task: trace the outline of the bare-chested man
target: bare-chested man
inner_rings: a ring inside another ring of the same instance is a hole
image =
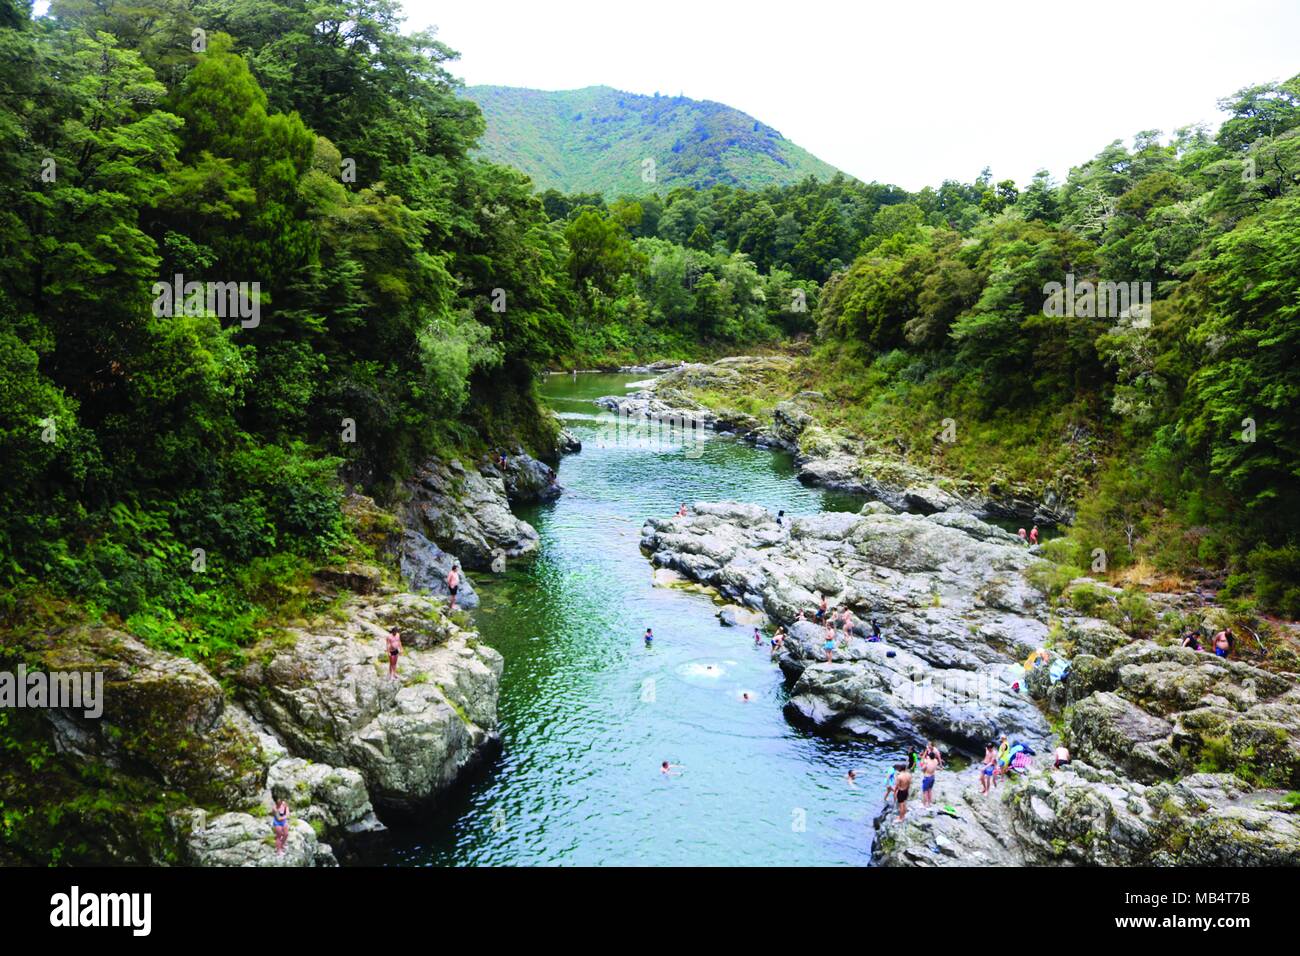
[[[933,789],[935,781],[935,776],[940,762],[934,751],[927,750],[927,755],[921,761],[923,805],[927,807],[931,805],[933,800]]]
[[[904,767],[897,772],[894,787],[895,797],[898,809],[898,822],[903,822],[905,818],[912,779],[912,773]]]

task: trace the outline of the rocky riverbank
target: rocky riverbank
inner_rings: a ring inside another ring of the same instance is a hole
[[[677,364],[643,371],[664,372],[638,392],[600,399],[599,406],[634,419],[658,419],[733,434],[762,446],[778,447],[794,454],[801,482],[862,495],[900,510],[928,514],[957,509],[979,516],[1013,519],[1044,525],[1068,523],[1073,519],[1072,495],[1079,490],[1063,478],[1063,488],[1049,486],[1033,487],[1012,481],[994,481],[984,486],[935,473],[905,461],[900,455],[881,450],[866,440],[825,426],[817,418],[826,399],[821,393],[805,390],[777,403],[763,416],[740,410],[742,399],[787,394],[794,360],[783,356],[737,356],[706,364]]]
[[[462,612],[448,614],[445,577],[453,559],[486,571],[536,550],[537,532],[511,514],[509,503],[542,500],[561,493],[550,468],[516,449],[476,469],[454,461],[428,461],[412,478],[402,520],[358,494],[344,500],[345,518],[364,551],[318,570],[307,586],[309,610],[228,659],[205,665],[150,645],[120,628],[83,623],[7,641],[0,648],[0,668],[23,663],[28,669],[99,671],[105,675],[102,718],[59,709],[17,712],[7,729],[47,771],[30,780],[13,767],[5,772],[5,807],[22,828],[29,807],[32,828],[0,852],[10,862],[43,862],[44,852],[71,862],[107,864],[334,865],[340,853],[384,828],[382,821],[417,816],[440,798],[475,761],[497,744],[497,698],[502,656],[480,642]],[[269,823],[273,793],[283,793],[291,804],[292,824],[284,856],[276,856]],[[388,679],[385,635],[400,628],[404,645],[397,680]],[[458,595],[460,609],[478,605],[472,583],[465,579]],[[56,827],[35,822],[50,813]]]
[[[852,735],[895,753],[933,738],[959,759],[982,757],[984,744],[1005,735],[1037,752],[1028,773],[1013,774],[991,795],[980,794],[978,770],[941,774],[935,809],[922,810],[919,798],[903,825],[888,808],[877,819],[876,861],[886,865],[1061,863],[1272,865],[1300,863],[1300,820],[1292,791],[1300,788],[1300,676],[1170,645],[1053,604],[1034,583],[1045,562],[1016,538],[957,509],[926,515],[899,513],[875,501],[858,514],[823,514],[777,521],[766,509],[744,504],[696,504],[686,516],[646,521],[642,546],[656,567],[718,590],[723,599],[762,613],[790,631],[779,664],[792,682],[788,716],[829,733]],[[838,632],[827,662],[823,628],[807,620],[823,597],[855,614],[849,633]],[[1040,648],[1071,666],[1066,677],[1054,681],[1047,666],[1024,670],[1023,660]],[[1075,758],[1068,769],[1053,772],[1049,754],[1061,742]],[[872,620],[882,625],[883,641],[870,641]],[[1203,611],[1211,624],[1217,608]]]

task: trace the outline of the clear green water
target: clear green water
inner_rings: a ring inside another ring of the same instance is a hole
[[[565,458],[558,472],[566,491],[557,502],[520,512],[541,534],[540,557],[512,565],[501,578],[476,577],[484,603],[475,616],[480,633],[505,659],[499,711],[503,746],[500,754],[417,828],[395,832],[383,862],[411,865],[814,865],[867,863],[889,755],[856,741],[827,740],[790,726],[781,712],[788,693],[766,646],[755,648],[751,630],[720,627],[714,603],[704,595],[651,586],[651,565],[637,547],[644,517],[673,514],[682,500],[743,500],[794,513],[856,509],[861,501],[799,485],[790,458],[711,435],[691,458],[671,443],[603,443],[592,398],[621,393],[639,376],[589,374],[548,378],[543,394],[585,444],[582,453]],[[665,780],[658,768],[664,759],[684,765],[683,775]],[[649,650],[641,639],[648,625],[658,638]],[[860,771],[857,789],[845,783],[849,768]]]

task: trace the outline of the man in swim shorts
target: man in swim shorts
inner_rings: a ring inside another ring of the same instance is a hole
[[[923,806],[931,806],[933,799],[933,789],[939,761],[936,756],[928,755],[921,761],[922,778]]]
[[[386,647],[389,660],[389,670],[388,675],[389,679],[397,679],[397,669],[399,656],[402,650],[402,645],[400,637],[400,631],[394,629],[388,635],[386,639]]]
[[[898,770],[894,789],[898,810],[898,822],[904,822],[912,779],[912,773],[903,767]]]
[[[991,742],[986,745],[986,750],[983,761],[983,768],[981,774],[981,785],[982,793],[986,794],[989,793],[990,785],[993,780],[996,762],[996,755],[994,750],[994,746]]]
[[[450,595],[450,600],[449,611],[456,611],[458,589],[460,580],[459,567],[458,563],[454,562],[447,576],[446,581]]]

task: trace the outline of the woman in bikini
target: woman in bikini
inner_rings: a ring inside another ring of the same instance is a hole
[[[272,817],[273,829],[275,840],[275,850],[278,855],[284,855],[288,834],[289,812],[289,805],[282,794],[273,809]]]

